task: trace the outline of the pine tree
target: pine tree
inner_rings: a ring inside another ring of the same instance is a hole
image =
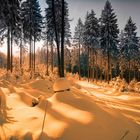
[[[27,0],[23,2],[21,6],[22,12],[22,17],[23,29],[24,39],[25,41],[29,41],[30,42],[29,57],[29,65],[30,71],[33,68],[35,72],[35,45],[36,41],[39,41],[41,38],[42,29],[43,27],[42,28],[43,22],[43,18],[41,14],[41,9],[39,3],[39,1],[37,0]],[[32,43],[33,45],[34,47],[32,47]],[[32,42],[33,40],[33,44]]]
[[[128,21],[124,29],[124,33],[121,40],[120,41],[120,47],[121,57],[124,61],[128,63],[127,68],[129,71],[129,83],[131,79],[130,78],[131,62],[131,61],[134,62],[138,60],[139,56],[139,41],[137,35],[136,28],[137,30],[136,24],[133,22],[131,16],[128,20]]]
[[[84,26],[80,17],[78,20],[78,22],[75,28],[74,39],[75,45],[78,46],[79,50],[79,63],[78,61],[79,69],[79,80],[80,78],[81,73],[80,75],[81,67],[80,54],[81,47],[83,42],[83,30]]]
[[[84,26],[83,37],[83,42],[85,47],[87,48],[88,52],[87,51],[88,59],[88,80],[90,76],[90,62],[91,64],[90,59],[92,58],[90,58],[92,54],[93,51],[95,54],[99,45],[99,37],[100,33],[99,26],[99,22],[97,18],[95,17],[95,13],[92,9],[90,13],[87,13],[87,14]]]
[[[117,19],[113,8],[112,7],[111,3],[107,0],[103,11],[102,10],[101,21],[101,38],[100,40],[101,48],[103,52],[107,58],[108,67],[107,68],[107,80],[109,84],[109,78],[110,80],[109,76],[111,71],[110,72],[110,68],[111,62],[110,61],[111,57],[113,57],[117,54],[118,50],[117,51],[118,37],[119,30],[118,28]]]
[[[18,38],[18,34],[20,29],[19,27],[20,15],[20,1],[18,0],[6,0],[1,2],[0,11],[0,17],[1,17],[0,21],[1,25],[0,26],[0,33],[4,35],[6,38],[5,31],[7,32],[7,72],[9,69],[12,73],[13,63],[13,40],[17,41],[15,40]]]
[[[119,38],[119,42],[118,46],[119,52],[119,62],[121,73],[121,75],[120,75],[123,80],[124,77],[123,76],[125,71],[127,68],[126,67],[126,63],[125,59],[123,55],[123,51],[122,53],[123,49],[121,48],[123,48],[125,41],[124,39],[125,37],[123,29],[120,33]]]
[[[64,56],[63,47],[63,42],[65,43],[69,41],[70,33],[70,26],[68,16],[68,6],[67,2],[60,0],[46,0],[46,2],[48,6],[45,10],[46,14],[46,16],[45,14],[46,19],[47,37],[49,42],[51,42],[55,41],[57,46],[58,62],[59,73],[60,77],[63,77],[64,75],[64,59],[63,54]],[[63,35],[64,37],[64,42],[63,39]],[[61,48],[60,45],[60,41],[61,43]],[[63,20],[64,22],[64,23],[62,22]],[[63,29],[64,26],[64,31]]]

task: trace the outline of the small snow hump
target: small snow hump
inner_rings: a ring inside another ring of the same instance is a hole
[[[60,78],[56,80],[53,85],[53,90],[54,92],[58,92],[69,91],[70,89],[70,85],[67,79],[63,78]]]

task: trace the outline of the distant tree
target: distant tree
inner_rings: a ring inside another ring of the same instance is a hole
[[[97,49],[99,45],[99,37],[100,33],[99,26],[99,22],[97,18],[95,17],[95,13],[92,9],[90,13],[87,13],[87,15],[85,21],[83,35],[83,41],[84,45],[87,49],[88,59],[88,78],[89,80],[90,72],[91,65],[90,63],[92,62],[90,62],[92,55],[91,56],[92,52],[96,53],[97,51]]]
[[[134,67],[136,66],[135,62],[139,59],[139,52],[140,54],[139,50],[140,46],[139,48],[139,41],[137,35],[136,28],[137,30],[136,24],[133,22],[131,17],[129,17],[128,21],[124,29],[124,32],[122,37],[120,41],[120,49],[121,57],[124,61],[124,62],[128,63],[126,65],[126,67],[129,71],[129,83],[131,79],[130,78],[130,71],[132,66],[132,62],[134,63],[133,66]]]
[[[42,29],[43,27],[42,28],[43,22],[43,18],[41,14],[41,9],[39,3],[39,1],[37,0],[27,0],[23,2],[21,6],[22,12],[22,17],[23,29],[24,39],[25,41],[29,41],[30,42],[29,57],[29,68],[34,70],[35,72],[35,44],[37,40],[38,42],[41,38]],[[33,40],[33,44],[32,42]]]
[[[80,55],[80,51],[83,41],[83,30],[84,26],[82,21],[80,17],[78,20],[78,22],[75,28],[74,39],[75,45],[78,46],[79,50],[79,60],[78,64],[79,70],[79,80],[80,78],[80,74],[81,76],[80,70],[81,72],[81,66]]]
[[[101,48],[103,52],[107,58],[107,78],[108,84],[110,79],[109,76],[111,72],[110,70],[111,68],[111,64],[110,60],[112,56],[113,57],[117,54],[118,50],[117,48],[118,40],[119,29],[118,28],[117,19],[113,8],[112,7],[111,3],[107,0],[103,11],[102,10],[101,21],[101,38],[100,40]]]
[[[79,55],[79,49],[77,47],[73,46],[73,48],[71,50],[71,66],[72,72],[75,66],[76,67],[78,68],[76,69],[77,71],[74,71],[74,73],[78,72],[78,70],[77,69],[78,69]]]
[[[6,55],[4,53],[0,52],[0,68],[5,68],[6,66]]]
[[[127,65],[122,51],[123,51],[123,49],[125,41],[124,39],[125,39],[124,31],[122,30],[120,33],[119,38],[119,42],[118,47],[120,56],[119,54],[119,63],[121,72],[121,76],[120,74],[121,78],[124,78],[124,73],[127,68],[126,65]]]
[[[66,47],[65,46],[64,57],[64,68],[69,72],[71,72],[71,54],[70,50]]]

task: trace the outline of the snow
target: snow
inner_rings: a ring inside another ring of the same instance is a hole
[[[81,81],[75,80],[70,77],[66,79],[62,78],[58,79],[54,83],[48,79],[43,80],[41,79],[35,79],[29,80],[23,83],[22,82],[17,85],[8,81],[4,79],[0,81],[0,121],[0,139],[5,140],[11,139],[36,140],[50,140],[54,139],[67,140],[73,140],[77,139],[82,140],[104,140],[102,139],[113,140],[125,139],[129,140],[136,139],[140,134],[140,96],[137,92],[137,94],[122,93],[112,87],[108,86],[103,86],[100,84],[89,83],[85,80]],[[32,101],[37,101],[36,106],[32,107]],[[72,90],[67,91],[66,88],[70,88]],[[55,91],[61,91],[59,92],[54,92]]]
[[[68,81],[64,78],[59,78],[54,82],[53,86],[53,90],[56,92],[60,91],[69,90],[70,89],[70,85]]]

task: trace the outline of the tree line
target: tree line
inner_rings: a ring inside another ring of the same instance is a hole
[[[117,20],[117,16],[112,7],[111,3],[107,0],[105,4],[104,8],[101,13],[101,16],[98,20],[95,13],[92,9],[91,12],[87,12],[86,17],[84,23],[82,21],[80,17],[75,28],[75,32],[74,36],[75,46],[77,46],[78,50],[78,56],[77,56],[79,60],[73,69],[75,69],[76,68],[80,70],[72,70],[75,72],[77,71],[82,77],[85,72],[82,71],[86,71],[86,76],[89,78],[99,80],[105,80],[109,83],[110,80],[115,77],[119,76],[129,82],[134,78],[140,81],[140,40],[138,36],[137,35],[136,29],[137,29],[136,25],[130,16],[123,30],[121,31],[119,30]],[[87,61],[84,60],[84,57],[86,57]]]

